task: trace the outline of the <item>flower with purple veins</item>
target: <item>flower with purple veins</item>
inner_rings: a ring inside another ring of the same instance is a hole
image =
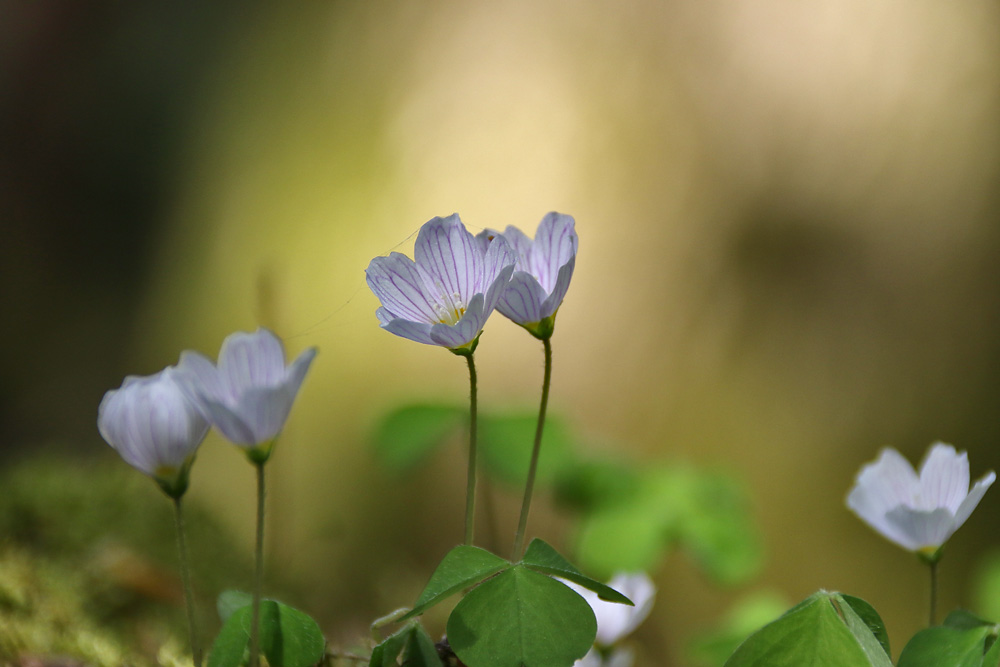
[[[437,217],[424,224],[419,231],[414,250],[414,261],[398,252],[372,259],[366,271],[367,283],[382,305],[375,311],[382,328],[399,336],[422,343],[443,346],[459,354],[467,354],[474,349],[487,319],[494,309],[514,270],[516,256],[506,241],[486,244],[478,242],[465,228],[457,213],[445,218]]]
[[[568,215],[550,212],[540,222],[533,240],[516,227],[508,226],[503,235],[488,229],[477,236],[481,243],[488,243],[501,235],[517,253],[517,265],[510,282],[501,296],[497,308],[501,313],[539,338],[548,338],[552,334],[556,314],[567,292],[575,266],[578,243],[574,219]]]
[[[260,328],[255,333],[237,332],[227,337],[222,345],[217,366],[198,352],[186,351],[181,354],[178,373],[182,387],[210,422],[231,442],[247,449],[247,453],[254,462],[261,463],[267,459],[274,441],[284,426],[306,373],[317,352],[316,348],[308,348],[286,367],[284,347],[280,339],[268,329]]]
[[[187,490],[189,470],[197,450],[208,431],[209,425],[197,408],[185,395],[177,381],[176,368],[169,367],[158,373],[148,376],[127,376],[120,388],[106,392],[99,406],[98,415],[98,427],[102,436],[121,456],[128,464],[153,478],[170,497],[179,498]]]
[[[893,448],[883,449],[878,460],[863,467],[847,499],[847,506],[884,537],[904,548],[934,560],[942,546],[969,517],[995,479],[992,470],[970,487],[969,463],[965,452],[958,453],[951,445],[936,443],[925,458],[918,475],[909,462]]]

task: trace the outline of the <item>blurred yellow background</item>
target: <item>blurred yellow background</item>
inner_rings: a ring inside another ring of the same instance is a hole
[[[925,572],[916,560],[884,541],[849,513],[843,502],[858,468],[890,444],[916,462],[936,438],[970,451],[973,478],[1000,466],[997,407],[1000,396],[1000,197],[1000,8],[986,0],[950,5],[933,2],[519,2],[227,4],[207,18],[190,9],[181,19],[107,7],[51,58],[94,52],[85,81],[116,80],[111,101],[135,101],[148,119],[155,100],[169,101],[169,132],[133,146],[112,119],[100,124],[102,97],[48,63],[49,82],[24,84],[46,50],[54,21],[22,9],[20,25],[37,28],[5,54],[23,112],[5,125],[14,134],[34,127],[55,154],[77,133],[35,110],[56,108],[44,85],[89,111],[87,144],[74,168],[86,175],[99,148],[129,156],[65,208],[29,140],[8,156],[4,199],[13,242],[0,251],[10,325],[3,328],[7,445],[21,454],[38,441],[60,440],[96,456],[115,458],[91,425],[100,396],[128,373],[154,373],[189,348],[214,356],[226,334],[267,324],[285,339],[290,356],[311,345],[320,349],[270,468],[269,567],[293,573],[303,590],[300,606],[322,616],[333,640],[351,640],[373,617],[410,602],[438,559],[461,538],[464,454],[458,445],[417,480],[386,479],[365,444],[376,417],[402,400],[465,400],[468,382],[461,358],[381,332],[363,272],[372,257],[394,250],[410,253],[416,229],[433,216],[458,212],[471,231],[517,225],[530,234],[550,209],[574,215],[581,242],[575,277],[557,324],[551,410],[569,418],[589,448],[639,460],[686,461],[732,471],[746,480],[769,552],[760,582],[796,601],[822,587],[866,598],[883,614],[897,649],[925,620]],[[673,555],[654,573],[660,589],[657,607],[638,637],[657,664],[681,664],[685,639],[711,625],[742,591],[719,591],[700,578],[684,556]],[[490,320],[477,353],[481,408],[534,407],[542,373],[539,343],[498,315]],[[213,433],[193,470],[190,497],[225,514],[251,545],[253,470]],[[941,568],[943,609],[969,603],[969,571],[997,539],[1000,505],[993,491],[951,543]],[[545,509],[543,495],[531,522],[532,534],[567,540],[566,518]],[[499,495],[500,514],[513,530],[517,494]],[[113,177],[155,158],[157,168],[125,182]],[[108,207],[120,187],[133,192],[133,209]],[[95,221],[102,205],[119,214],[118,226]],[[151,182],[156,196],[134,195]]]

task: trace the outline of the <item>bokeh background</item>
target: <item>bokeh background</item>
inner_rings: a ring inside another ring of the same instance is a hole
[[[1000,7],[991,1],[681,2],[395,2],[271,3],[226,1],[202,4],[3,2],[0,26],[0,301],[0,463],[9,470],[33,458],[122,464],[94,427],[97,403],[128,374],[154,373],[191,348],[213,356],[228,333],[267,324],[284,337],[290,355],[312,345],[320,349],[271,468],[269,559],[296,603],[318,616],[332,641],[353,642],[374,617],[410,602],[437,560],[460,539],[464,465],[458,445],[410,478],[391,478],[367,446],[378,415],[406,400],[464,401],[468,383],[462,359],[379,331],[363,271],[372,256],[411,249],[415,231],[429,218],[458,211],[471,230],[515,224],[530,232],[550,209],[574,215],[581,242],[575,278],[557,324],[552,410],[571,422],[585,450],[637,461],[685,462],[728,471],[744,480],[768,551],[761,576],[738,590],[719,590],[677,553],[659,563],[657,608],[637,637],[652,665],[684,664],[684,643],[750,588],[774,589],[793,603],[819,588],[843,590],[867,599],[881,612],[898,647],[925,621],[926,575],[921,565],[854,519],[842,502],[858,468],[890,444],[915,461],[938,438],[969,451],[974,477],[1000,466],[1000,189]],[[502,318],[493,318],[477,351],[483,408],[534,408],[542,370],[538,343]],[[252,468],[214,433],[200,454],[189,497],[227,525],[249,552],[253,519]],[[941,569],[943,608],[972,604],[973,573],[998,540],[1000,502],[993,491],[951,543]],[[572,529],[541,495],[532,531],[570,549]],[[513,527],[517,494],[500,492],[498,515]]]

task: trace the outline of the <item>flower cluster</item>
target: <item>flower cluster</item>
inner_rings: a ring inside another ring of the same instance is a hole
[[[367,284],[382,303],[375,313],[382,327],[394,334],[422,343],[442,346],[460,354],[471,352],[475,347],[488,317],[495,309],[539,337],[551,336],[556,313],[564,298],[572,276],[578,244],[572,217],[551,212],[542,221],[533,241],[515,227],[510,227],[502,234],[488,229],[476,236],[468,232],[457,214],[432,219],[421,227],[415,246],[413,260],[400,253],[373,258],[366,271]]]
[[[196,452],[211,425],[216,427],[226,438],[245,449],[252,461],[266,460],[275,439],[283,427],[300,386],[316,352],[315,348],[307,349],[286,369],[282,342],[266,328],[252,333],[235,332],[224,341],[217,366],[200,354],[188,351],[182,352],[179,364],[147,377],[128,376],[120,388],[106,393],[98,410],[98,427],[103,437],[132,466],[155,479],[170,496],[179,497],[187,489],[188,473]]]

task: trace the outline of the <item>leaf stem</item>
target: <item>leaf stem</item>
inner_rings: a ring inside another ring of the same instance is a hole
[[[259,667],[259,625],[263,572],[263,543],[265,500],[265,485],[264,462],[254,463],[257,470],[257,511],[255,557],[255,571],[252,610],[252,618],[250,632],[250,667]]]
[[[541,398],[532,452],[518,526],[516,532],[511,560],[516,561],[521,557],[537,468],[545,422],[552,370],[552,355],[550,338],[545,336],[542,340],[544,351],[544,371]]]
[[[464,355],[468,365],[470,380],[470,415],[466,505],[465,522],[465,545],[473,545],[476,483],[477,463],[477,376],[472,351]]]
[[[173,497],[175,510],[175,520],[180,567],[184,591],[189,629],[189,638],[193,662],[196,667],[200,667],[202,658],[201,646],[197,634],[193,590],[191,582],[190,568],[187,555],[187,550],[181,496]]]

